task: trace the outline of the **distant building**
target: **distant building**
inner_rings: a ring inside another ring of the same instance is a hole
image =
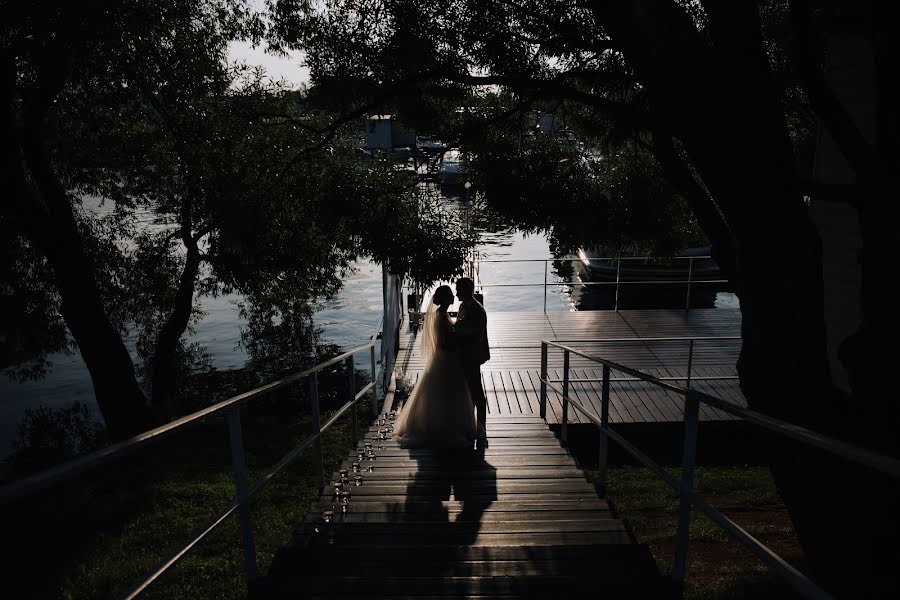
[[[416,147],[416,136],[414,131],[407,129],[401,125],[394,115],[369,115],[365,123],[365,148],[370,149],[388,149],[400,147]]]

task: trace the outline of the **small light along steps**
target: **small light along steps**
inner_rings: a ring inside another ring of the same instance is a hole
[[[677,595],[658,571],[647,547],[634,543],[633,536],[540,418],[528,415],[511,415],[488,418],[488,447],[467,452],[438,452],[426,449],[402,449],[395,440],[379,438],[380,423],[368,428],[359,444],[370,443],[375,453],[374,460],[360,460],[355,452],[341,465],[351,483],[342,488],[351,492],[346,513],[329,485],[297,528],[291,543],[276,554],[268,575],[253,588],[250,598],[546,598],[585,592],[601,598],[665,598]],[[331,511],[333,522],[325,523],[325,511]],[[340,481],[340,473],[332,473],[331,481]],[[353,473],[353,463],[359,463],[360,473]],[[363,478],[359,486],[353,481],[356,474]]]

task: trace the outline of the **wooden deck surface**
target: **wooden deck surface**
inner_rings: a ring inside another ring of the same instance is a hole
[[[675,377],[678,384],[684,385],[688,364],[688,341],[652,341],[647,338],[694,337],[731,337],[740,335],[740,311],[727,309],[693,309],[688,312],[681,310],[641,310],[540,313],[488,313],[488,334],[492,359],[482,366],[482,378],[490,415],[539,415],[540,343],[542,339],[556,340],[591,354],[606,358],[659,377]],[[612,372],[610,419],[612,423],[649,423],[682,421],[683,403],[680,397],[643,382],[614,381],[628,376]],[[735,365],[740,349],[740,340],[695,341],[692,366],[692,387],[744,407],[746,403],[736,379]],[[570,362],[571,389],[575,397],[600,414],[600,382],[577,383],[575,379],[600,379],[603,371],[596,362],[573,355]],[[396,367],[406,373],[414,383],[424,367],[416,330],[409,330],[408,321],[404,321]],[[552,348],[548,354],[548,368],[552,378],[562,379],[563,352]],[[548,391],[548,423],[560,423],[562,401],[554,391]],[[701,420],[733,420],[727,413],[701,405]],[[569,421],[576,424],[589,422],[576,410],[570,409]],[[588,343],[568,342],[568,340],[601,340]]]
[[[361,461],[363,483],[345,487],[352,492],[346,515],[328,487],[296,530],[292,544],[278,551],[267,575],[253,591],[250,598],[560,598],[594,588],[605,598],[673,598],[672,588],[660,575],[647,547],[635,543],[629,529],[597,491],[540,417],[529,415],[492,415],[487,422],[488,446],[477,449],[448,452],[402,449],[395,440],[377,440],[378,427],[371,427],[364,436],[375,447],[376,459]],[[358,460],[354,452],[342,465],[353,477],[352,462]],[[322,511],[334,509],[335,522],[325,524]]]

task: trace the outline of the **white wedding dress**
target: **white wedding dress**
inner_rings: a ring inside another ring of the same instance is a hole
[[[403,406],[396,420],[393,437],[399,440],[402,448],[472,448],[477,429],[477,424],[472,401],[459,358],[453,346],[451,322],[448,315],[437,306],[429,305],[421,332],[421,345],[425,368],[409,397]]]

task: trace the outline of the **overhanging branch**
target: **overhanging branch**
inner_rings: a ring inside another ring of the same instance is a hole
[[[645,113],[633,105],[612,101],[595,94],[576,89],[561,82],[559,78],[551,80],[519,76],[493,75],[480,76],[476,75],[454,74],[445,77],[452,82],[481,86],[498,85],[523,90],[529,90],[556,95],[562,98],[600,109],[608,115],[613,118],[626,120],[636,128],[642,127],[646,128],[648,123]]]
[[[791,19],[796,38],[794,53],[794,61],[798,76],[805,91],[817,114],[836,142],[844,156],[860,177],[865,178],[875,172],[880,172],[880,161],[876,151],[867,141],[825,78],[824,74],[817,66],[814,54],[813,31],[811,12],[807,0],[790,0]]]

